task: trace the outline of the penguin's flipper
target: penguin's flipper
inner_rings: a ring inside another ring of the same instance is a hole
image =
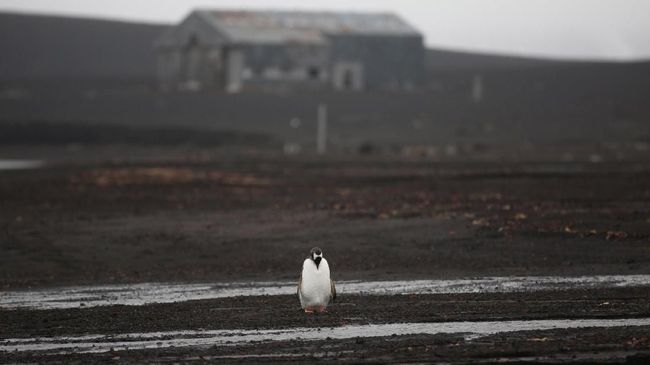
[[[332,301],[334,301],[336,298],[336,291],[335,282],[332,280],[330,280],[331,284],[331,291],[330,296]]]

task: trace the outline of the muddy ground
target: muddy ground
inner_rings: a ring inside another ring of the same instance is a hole
[[[0,172],[0,289],[5,290],[84,284],[170,282],[297,280],[302,259],[313,245],[323,247],[336,280],[376,280],[526,275],[650,274],[650,162],[561,163],[429,162],[416,160],[328,159],[297,159],[194,154],[177,158],[135,162],[121,159],[57,165],[37,170]],[[307,318],[298,310],[295,298],[287,296],[237,298],[132,307],[121,306],[44,311],[0,310],[0,338],[207,328],[254,329],[377,323],[560,318],[627,318],[650,317],[650,289],[642,287],[529,293],[399,296],[342,296],[329,315]],[[469,343],[454,335],[419,336],[308,342],[298,341],[223,348],[185,348],[86,355],[40,357],[36,354],[0,354],[4,361],[98,362],[251,361],[311,361],[315,359],[357,361],[518,361],[648,361],[650,328],[637,327],[608,330],[591,329],[500,334]],[[265,355],[240,359],[245,354]]]
[[[650,359],[649,343],[650,327],[636,328],[633,337],[627,330],[615,329],[604,335],[602,329],[584,329],[568,331],[556,330],[542,331],[526,331],[505,335],[495,335],[483,338],[479,341],[465,342],[461,336],[444,334],[438,335],[396,336],[339,340],[303,341],[298,340],[255,344],[234,347],[186,348],[134,351],[117,351],[99,354],[52,355],[45,358],[33,355],[11,356],[5,358],[11,362],[70,363],[76,364],[97,363],[237,363],[370,363],[374,364],[395,363],[421,363],[528,364],[532,363],[547,364],[574,363],[586,364],[599,363],[634,364],[647,364]]]

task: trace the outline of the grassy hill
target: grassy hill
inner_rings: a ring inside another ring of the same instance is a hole
[[[478,69],[484,70],[525,69],[563,65],[569,63],[558,60],[542,59],[512,56],[477,53],[444,49],[428,49],[426,53],[426,66],[429,72],[434,72],[454,71]]]
[[[85,79],[123,79],[136,78],[143,79],[155,77],[155,58],[152,45],[154,40],[165,30],[166,26],[77,18],[0,13],[0,80]]]

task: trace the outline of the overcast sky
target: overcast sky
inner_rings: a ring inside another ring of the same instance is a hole
[[[39,12],[153,22],[177,22],[193,8],[238,8],[373,11],[392,11],[401,15],[425,34],[427,44],[431,46],[467,50],[567,58],[591,58],[624,60],[650,58],[650,0],[644,0],[319,0],[113,0],[109,1],[89,0],[0,0],[0,11]]]

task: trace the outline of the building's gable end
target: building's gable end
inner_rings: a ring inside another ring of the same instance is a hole
[[[213,39],[221,44],[231,43],[233,41],[228,34],[214,19],[209,13],[208,11],[199,10],[195,12],[196,16],[210,29]]]
[[[203,46],[213,47],[222,45],[230,42],[226,34],[220,31],[205,15],[202,11],[194,11],[179,24],[171,29],[162,36],[156,44],[157,47],[166,48],[164,47],[180,48],[188,45],[192,43],[198,43]]]

